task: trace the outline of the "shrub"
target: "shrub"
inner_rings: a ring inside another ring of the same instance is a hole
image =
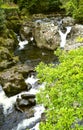
[[[77,21],[82,22],[83,22],[83,0],[68,0],[70,1],[67,0],[63,1],[61,0],[63,6],[60,8],[65,8],[67,16],[68,15],[70,15],[74,17]]]
[[[55,66],[53,65],[47,65],[43,63],[40,63],[36,68],[37,74],[38,72],[38,77],[40,78],[41,82],[47,82],[45,90],[41,90],[41,94],[40,92],[37,97],[39,103],[43,103],[46,108],[47,108],[45,112],[46,114],[46,122],[41,122],[40,125],[40,130],[45,130],[43,129],[50,130],[83,130],[83,90],[83,48],[78,48],[80,49],[72,50],[68,52],[62,51],[64,52],[57,51],[59,52],[58,54],[62,53],[61,54],[59,57],[60,61],[60,64]],[[82,126],[81,124],[82,121]],[[56,51],[55,53],[57,53]]]

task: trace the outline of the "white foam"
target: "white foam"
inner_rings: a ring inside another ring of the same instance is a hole
[[[28,83],[31,84],[32,87],[33,88],[28,91],[30,94],[35,94],[39,92],[41,88],[42,89],[44,90],[45,88],[46,83],[38,84],[40,85],[36,84],[34,83],[36,83],[40,80],[39,79],[34,77],[33,74],[32,76],[27,78],[26,80],[25,78],[25,83],[28,84]]]
[[[23,92],[14,96],[8,98],[2,88],[2,86],[0,86],[0,104],[4,105],[3,106],[3,111],[4,109],[3,113],[4,111],[4,115],[7,115],[13,111],[14,104],[16,103],[17,96],[19,95],[21,98],[21,94],[25,94],[25,92]],[[26,91],[26,93],[27,93],[27,92]]]
[[[38,85],[38,88],[36,89],[32,87],[33,88],[28,91],[21,92],[21,93],[16,95],[8,98],[3,90],[1,84],[0,87],[0,104],[1,104],[3,105],[4,113],[5,116],[13,111],[14,103],[15,105],[17,97],[19,94],[19,98],[21,98],[21,95],[24,94],[35,94],[39,92],[39,88],[40,88],[44,89],[45,87],[45,83]],[[38,121],[39,122],[41,118],[41,114],[43,113],[45,109],[43,105],[36,105],[34,108],[35,114],[34,112],[34,117],[33,117],[29,119],[25,119],[19,123],[17,127],[16,127],[11,130],[21,130],[27,128],[25,127],[29,127],[32,126],[31,130],[36,129],[34,130],[39,130],[39,125]],[[39,79],[35,78],[32,74],[32,76],[27,78],[25,81],[26,83],[30,83],[33,87],[34,85]]]
[[[22,41],[19,41],[19,47],[20,45],[19,50],[23,49],[26,44],[28,44],[28,41],[26,40]]]
[[[34,127],[29,130],[39,130],[39,123],[37,123]]]
[[[29,39],[32,41],[35,39],[32,37]]]
[[[40,79],[34,78],[33,74],[32,76],[27,78],[26,80],[25,78],[25,83],[28,84],[29,82],[32,86]]]
[[[64,47],[66,43],[66,38],[68,33],[70,33],[71,29],[71,27],[69,26],[65,28],[67,28],[67,29],[66,33],[62,33],[62,32],[59,28],[59,33],[61,37],[60,47],[63,48],[64,48]]]
[[[3,105],[4,115],[9,113],[12,109],[12,106],[13,108],[11,101],[9,100],[11,99],[6,96],[4,90],[3,92],[3,88],[0,92],[0,104],[2,104]],[[0,87],[1,89],[1,85]],[[9,111],[9,109],[10,109],[10,110]]]

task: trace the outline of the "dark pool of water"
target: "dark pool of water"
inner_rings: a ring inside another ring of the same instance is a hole
[[[38,48],[35,44],[34,46],[32,42],[28,43],[30,44],[25,45],[25,47],[21,50],[20,50],[17,48],[15,52],[15,55],[19,56],[19,58],[21,62],[21,63],[25,63],[29,65],[34,66],[34,67],[40,63],[41,61],[48,64],[49,63],[54,63],[55,64],[58,60],[58,58],[54,55],[54,51],[49,50],[45,49],[42,49]]]

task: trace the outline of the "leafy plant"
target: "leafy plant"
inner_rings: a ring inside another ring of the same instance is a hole
[[[69,15],[73,16],[77,21],[82,22],[83,22],[83,0],[65,0],[63,1],[61,0],[62,4],[61,8],[64,8],[66,10],[66,14]]]
[[[46,114],[46,122],[41,122],[40,125],[40,130],[45,130],[43,129],[50,130],[83,130],[83,122],[81,126],[81,122],[83,121],[83,48],[79,48],[79,49],[68,51],[70,52],[61,51],[61,55],[59,52],[58,55],[60,60],[60,64],[55,66],[53,65],[47,65],[43,63],[40,63],[36,68],[37,74],[38,72],[38,77],[40,78],[41,82],[47,82],[45,90],[41,90],[41,94],[40,92],[37,97],[39,103],[43,103],[46,108],[47,108],[45,112]]]
[[[77,37],[76,42],[81,42],[82,44],[83,40],[83,37],[79,37],[81,36]]]

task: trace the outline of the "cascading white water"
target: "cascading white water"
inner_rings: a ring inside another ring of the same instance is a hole
[[[39,130],[39,123],[41,118],[41,114],[43,113],[45,109],[43,105],[38,105],[34,107],[35,113],[34,112],[34,117],[33,117],[29,119],[25,119],[19,123],[17,127],[16,127],[11,130],[21,130],[26,128],[26,127],[30,128],[28,127],[33,127],[29,130],[34,130],[32,129],[37,130]],[[27,92],[30,94],[37,94],[35,93],[39,92],[39,88],[40,88],[44,89],[45,87],[45,83],[44,83],[40,85],[39,84],[37,90],[35,87],[35,83],[38,82],[39,79],[36,78],[32,75],[33,76],[29,77],[25,80],[26,84],[30,83],[32,85],[32,89],[29,91]]]
[[[70,26],[66,27],[67,30],[64,34],[59,28],[59,31],[58,31],[60,35],[61,39],[60,46],[60,48],[64,48],[65,47],[67,34],[70,33],[71,29],[71,27]]]
[[[26,44],[28,44],[28,41],[26,40],[22,41],[20,41],[19,44],[20,48],[19,46],[19,50],[23,49]]]
[[[29,43],[28,40],[25,39],[24,41],[21,41],[19,36],[17,36],[17,37],[19,44],[18,43],[19,47],[19,51],[20,50],[24,49],[25,45],[27,45]],[[35,39],[32,37],[30,37],[30,41],[33,41]]]
[[[59,33],[61,38],[60,47],[60,48],[64,48],[65,47],[67,34],[70,33],[71,29],[70,25],[69,27],[66,27],[67,30],[64,34],[59,28]]]
[[[33,117],[29,119],[25,119],[19,123],[17,127],[16,127],[11,130],[19,130],[26,129],[26,127],[30,130],[34,129],[35,130],[39,130],[39,123],[41,119],[41,115],[44,111],[45,109],[43,105],[38,105],[40,106],[35,106],[34,109],[35,110],[34,117]]]
[[[17,37],[19,44],[18,43],[19,47],[19,51],[20,50],[24,49],[24,46],[28,44],[28,40],[21,41],[20,38],[20,36],[17,36]]]
[[[1,84],[0,87],[0,104],[2,104],[4,111],[3,111],[5,116],[9,115],[8,114],[13,112],[13,109],[16,102],[17,97],[18,95],[20,99],[21,97],[21,95],[24,94],[37,94],[35,93],[39,92],[39,88],[40,88],[44,89],[45,87],[45,83],[41,84],[37,84],[39,85],[35,84],[37,83],[39,79],[35,78],[32,74],[32,76],[27,78],[28,79],[25,79],[26,84],[30,83],[32,85],[32,89],[29,89],[31,90],[25,92],[21,92],[21,93],[14,96],[8,98],[3,90]],[[29,130],[34,130],[32,129],[37,130],[39,130],[39,123],[41,119],[41,115],[44,111],[45,109],[43,105],[36,105],[34,108],[35,114],[34,112],[34,117],[32,117],[28,119],[24,119],[19,122],[18,125],[11,129],[14,130],[20,130],[24,129],[29,128]]]

